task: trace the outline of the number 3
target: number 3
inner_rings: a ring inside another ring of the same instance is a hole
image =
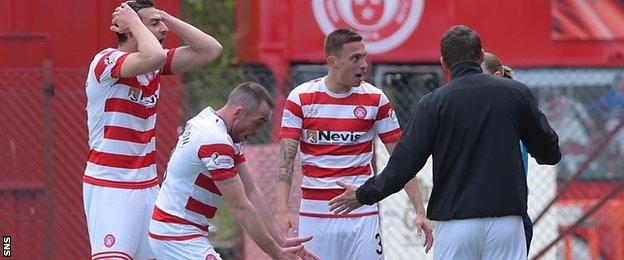
[[[374,236],[378,243],[378,248],[376,249],[376,253],[380,255],[382,255],[383,251],[383,248],[380,234],[378,233],[377,232],[375,236]]]

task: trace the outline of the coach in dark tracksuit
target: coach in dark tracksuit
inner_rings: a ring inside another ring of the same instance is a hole
[[[483,55],[480,38],[476,32],[466,26],[455,26],[445,33],[441,41],[442,65],[447,71],[450,67],[452,82],[424,96],[417,105],[384,171],[358,188],[344,183],[338,183],[347,190],[341,195],[330,201],[330,208],[338,213],[347,213],[363,204],[371,205],[402,189],[424,165],[429,156],[433,154],[433,187],[427,211],[427,218],[437,221],[435,226],[434,259],[526,259],[526,244],[521,216],[527,211],[527,184],[522,161],[519,151],[519,139],[524,143],[529,153],[538,163],[554,165],[562,159],[557,136],[538,107],[535,98],[524,84],[511,80],[483,74],[480,65]]]

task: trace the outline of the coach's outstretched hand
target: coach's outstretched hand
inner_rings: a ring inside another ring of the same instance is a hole
[[[359,202],[356,197],[356,191],[358,187],[354,185],[347,184],[346,182],[340,181],[335,182],[340,186],[346,189],[342,194],[334,198],[329,202],[330,210],[336,214],[347,214],[356,209],[362,206]]]
[[[423,213],[419,214],[417,214],[417,216],[414,221],[415,226],[417,231],[417,234],[421,237],[424,231],[425,239],[425,243],[424,241],[423,246],[425,249],[425,253],[428,253],[431,248],[432,247],[434,238],[433,237],[433,231],[431,227],[431,223],[427,220]]]

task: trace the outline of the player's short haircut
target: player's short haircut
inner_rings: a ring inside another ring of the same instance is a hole
[[[466,26],[462,25],[455,25],[445,33],[441,39],[440,44],[441,54],[446,67],[450,69],[457,64],[461,62],[473,62],[481,64],[482,60],[481,56],[482,44],[479,36],[477,32]]]
[[[508,67],[502,64],[501,60],[495,55],[491,53],[487,52],[485,52],[483,57],[483,61],[482,66],[483,67],[490,73],[488,74],[493,74],[498,71],[499,72],[500,72],[503,77],[511,79],[513,78],[512,70]]]
[[[154,3],[153,0],[134,0],[132,1],[126,2],[134,11],[138,13],[139,10],[146,8],[150,8],[154,7]],[[128,38],[125,34],[121,33],[116,33],[117,35],[118,43],[122,43],[126,42]]]
[[[324,50],[326,57],[333,56],[339,57],[342,51],[343,45],[353,42],[359,42],[363,40],[362,36],[352,30],[348,28],[341,28],[333,31],[325,37],[324,46]]]
[[[227,101],[226,106],[240,106],[244,107],[246,111],[252,111],[257,110],[260,106],[262,102],[265,102],[272,110],[274,107],[273,99],[267,90],[263,86],[258,83],[252,81],[248,81],[238,85],[230,94]]]

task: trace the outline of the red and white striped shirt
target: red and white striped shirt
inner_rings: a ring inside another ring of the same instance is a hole
[[[155,155],[155,137],[156,107],[159,94],[160,78],[161,74],[171,74],[170,65],[175,49],[168,50],[167,61],[163,69],[130,78],[121,78],[120,74],[122,64],[129,53],[111,48],[107,48],[96,55],[90,65],[86,85],[89,144],[90,149],[83,181],[90,184],[111,187],[133,189],[147,188],[158,185]]]
[[[187,122],[184,133],[180,137],[168,165],[164,181],[156,201],[150,226],[150,236],[155,239],[166,240],[184,240],[207,235],[209,225],[211,225],[213,216],[221,203],[222,198],[221,193],[214,182],[226,180],[237,175],[236,165],[246,161],[242,151],[242,144],[234,144],[223,121],[212,108],[206,108],[196,116]]]
[[[352,88],[346,93],[338,94],[330,92],[325,85],[325,78],[320,78],[300,85],[292,90],[284,106],[280,137],[300,139],[300,154],[303,177],[300,215],[318,217],[345,217],[344,215],[335,215],[329,210],[328,201],[345,190],[336,184],[337,179],[356,185],[362,185],[372,174],[371,160],[373,153],[373,143],[376,134],[385,143],[397,142],[402,133],[391,105],[383,91],[363,81],[359,87]],[[377,207],[365,205],[345,216],[347,217],[363,216],[377,213]]]

